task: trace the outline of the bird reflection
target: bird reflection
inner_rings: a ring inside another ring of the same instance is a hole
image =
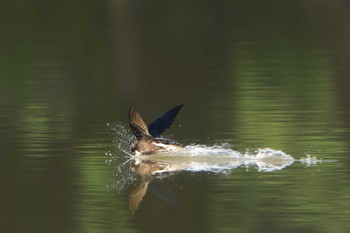
[[[136,159],[131,166],[131,171],[136,173],[138,176],[138,180],[136,184],[129,194],[129,208],[132,215],[134,215],[148,191],[152,192],[155,195],[160,198],[164,201],[174,206],[180,206],[178,199],[172,185],[171,180],[168,178],[179,173],[180,171],[173,167],[169,166],[169,164],[157,162],[149,161],[141,161]]]

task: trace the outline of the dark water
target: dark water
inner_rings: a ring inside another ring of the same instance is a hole
[[[5,1],[0,3],[0,232],[338,232],[350,232],[350,204],[350,67],[350,5],[346,0],[332,1],[177,1],[167,2],[145,1]],[[184,144],[200,144],[207,147],[219,146],[242,153],[253,153],[260,148],[278,150],[296,159],[315,158],[317,163],[305,163],[297,161],[281,170],[262,172],[255,166],[241,166],[219,172],[201,172],[187,171],[160,179],[141,180],[129,170],[129,157],[120,149],[127,149],[131,134],[128,128],[127,110],[134,103],[147,122],[179,103],[186,104],[167,135]],[[148,184],[148,191],[135,214],[130,214],[129,195],[141,184]]]

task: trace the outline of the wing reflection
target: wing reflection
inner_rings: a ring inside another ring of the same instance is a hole
[[[129,208],[130,212],[134,215],[143,200],[145,196],[149,191],[166,202],[174,206],[180,206],[180,203],[174,190],[171,182],[168,178],[181,172],[166,163],[149,161],[142,161],[135,159],[132,164],[130,170],[138,174],[139,178],[135,186],[131,191],[129,195]]]
[[[134,173],[138,174],[139,179],[129,196],[129,204],[130,212],[134,214],[149,190],[164,201],[176,206],[180,206],[175,193],[168,182],[172,179],[164,179],[175,175],[182,171],[193,172],[204,172],[221,173],[243,167],[253,167],[259,172],[273,172],[281,170],[293,164],[296,160],[291,156],[281,151],[270,149],[260,149],[254,154],[242,154],[234,150],[214,147],[196,147],[192,148],[187,148],[187,153],[172,153],[150,155],[146,156],[133,158],[133,163],[130,168]],[[202,153],[194,153],[198,151]]]

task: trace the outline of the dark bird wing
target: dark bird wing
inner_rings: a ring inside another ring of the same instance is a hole
[[[156,138],[161,137],[161,134],[170,127],[173,122],[175,119],[178,113],[181,109],[183,106],[183,104],[181,104],[171,109],[161,116],[159,117],[153,122],[148,126],[148,130],[151,135]]]
[[[141,138],[151,137],[150,132],[149,134],[148,128],[146,124],[140,115],[133,106],[132,106],[129,111],[129,120],[130,126],[134,134],[138,140],[143,139]]]

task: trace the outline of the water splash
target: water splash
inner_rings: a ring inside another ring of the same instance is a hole
[[[243,154],[237,151],[217,145],[213,146],[197,145],[192,145],[184,148],[184,150],[177,152],[168,153],[146,156],[142,156],[142,159],[149,161],[160,162],[169,164],[181,170],[196,172],[201,171],[217,173],[235,169],[242,166],[247,167],[256,167],[259,172],[270,172],[280,170],[292,164],[295,160],[293,157],[281,151],[267,148],[263,149],[259,149],[252,153],[245,153]],[[159,174],[162,171],[158,171]]]
[[[306,157],[300,159],[300,162],[306,165],[307,166],[315,165],[316,164],[321,163],[324,161],[321,159],[316,159],[318,158],[311,156],[313,155],[308,154],[307,156],[306,154]]]
[[[120,123],[107,123],[107,131],[112,138],[112,142],[111,147],[109,151],[105,152],[105,163],[109,166],[113,167],[113,177],[115,177],[112,182],[112,184],[107,185],[107,189],[117,190],[121,191],[137,180],[137,176],[130,169],[131,164],[132,164],[134,159],[130,151],[130,144],[133,142],[134,138],[132,134],[128,129],[129,128]]]
[[[243,155],[248,159],[244,162],[246,166],[247,165],[252,166],[256,166],[259,172],[271,172],[284,169],[284,168],[293,164],[295,160],[293,157],[283,152],[283,151],[266,148],[265,149],[261,149],[257,150],[255,154],[249,155],[251,154],[247,154]]]
[[[114,147],[118,152],[122,152],[126,156],[131,156],[130,150],[130,146],[133,141],[134,141],[134,137],[129,129],[121,123],[107,123],[107,128],[109,133],[112,137],[113,139],[112,143]]]
[[[311,156],[297,160],[291,156],[282,151],[269,148],[259,149],[255,151],[242,153],[231,149],[229,144],[225,143],[211,146],[203,145],[189,145],[180,151],[138,157],[138,162],[146,161],[167,164],[167,169],[155,171],[154,174],[159,174],[163,172],[178,171],[200,172],[199,171],[220,173],[230,171],[240,167],[248,168],[252,167],[261,172],[271,172],[281,170],[291,165],[296,161],[301,162],[310,166],[323,161]],[[120,175],[126,172],[135,158],[130,152],[130,144],[135,140],[129,129],[121,123],[116,123],[112,124],[107,124],[108,129],[113,139],[114,150],[106,153],[106,163],[110,165],[116,165],[116,174]]]

